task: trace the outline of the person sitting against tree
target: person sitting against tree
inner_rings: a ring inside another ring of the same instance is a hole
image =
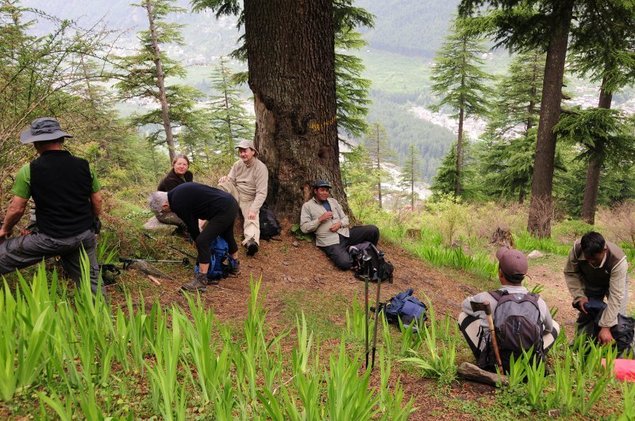
[[[20,136],[22,144],[33,144],[39,156],[18,171],[12,191],[14,195],[0,227],[0,274],[5,274],[40,262],[47,257],[60,256],[64,271],[79,285],[82,277],[82,270],[80,261],[81,251],[85,251],[89,264],[88,273],[92,293],[105,292],[98,284],[99,268],[96,256],[96,233],[99,223],[97,218],[101,212],[102,200],[99,181],[86,160],[71,155],[63,146],[64,139],[73,137],[62,130],[58,121],[50,116],[36,119]],[[13,228],[24,214],[29,198],[33,198],[38,231],[10,239]]]
[[[208,281],[207,274],[211,259],[210,245],[217,236],[221,236],[228,244],[230,255],[237,261],[232,273],[236,274],[240,271],[237,256],[238,247],[234,238],[233,227],[239,208],[235,199],[225,191],[198,183],[191,182],[180,184],[169,192],[153,192],[149,199],[149,205],[154,212],[173,212],[186,223],[189,232],[197,248],[197,262],[199,266],[199,270],[194,279],[180,288],[184,291],[191,292],[204,292],[208,283],[217,284],[218,280]],[[207,221],[201,232],[199,228],[199,220]]]
[[[231,193],[238,202],[243,218],[243,231],[244,237],[242,244],[246,247],[248,256],[253,256],[258,252],[260,240],[260,229],[259,212],[267,197],[268,183],[268,171],[266,165],[257,158],[258,152],[251,141],[243,140],[236,146],[238,150],[240,159],[233,165],[228,175],[219,178],[219,188]]]
[[[172,168],[161,181],[158,186],[157,191],[165,192],[169,192],[177,186],[186,182],[193,182],[193,175],[191,171],[189,171],[190,162],[187,156],[182,154],[177,154],[172,161]],[[159,222],[169,225],[177,225],[176,234],[187,234],[187,225],[173,212],[155,212],[155,216]]]
[[[367,241],[377,245],[380,236],[379,229],[373,225],[366,225],[349,227],[349,219],[336,199],[330,197],[331,184],[325,180],[317,180],[313,185],[313,197],[302,205],[300,227],[302,232],[315,234],[316,245],[332,260],[336,267],[342,270],[352,269],[353,261],[348,251],[348,247]]]
[[[603,344],[611,343],[614,339],[610,329],[618,324],[618,314],[626,315],[628,300],[629,285],[628,278],[628,264],[624,251],[614,243],[605,240],[600,233],[591,231],[583,235],[580,240],[576,241],[569,254],[564,269],[564,275],[567,286],[573,300],[573,305],[580,313],[576,323],[578,332],[583,331],[592,336],[596,334],[599,342]],[[592,308],[603,312],[598,320],[593,320]]]

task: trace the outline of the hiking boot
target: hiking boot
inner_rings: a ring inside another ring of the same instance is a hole
[[[257,253],[259,248],[257,242],[256,244],[255,240],[251,239],[245,245],[245,246],[247,249],[247,256],[253,256]]]
[[[229,272],[230,275],[232,276],[236,276],[240,274],[240,263],[238,259],[234,259],[234,264],[230,267]]]
[[[188,283],[181,286],[181,290],[185,292],[205,292],[207,283],[207,273],[197,273],[194,279]]]

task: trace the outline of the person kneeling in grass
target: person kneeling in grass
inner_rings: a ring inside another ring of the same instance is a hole
[[[519,358],[523,352],[533,348],[534,354],[543,359],[557,337],[560,329],[559,325],[553,321],[545,301],[536,294],[531,293],[521,284],[528,270],[527,256],[517,250],[505,247],[498,250],[496,255],[498,260],[498,277],[502,287],[495,291],[483,292],[465,299],[462,304],[462,311],[458,317],[459,328],[466,339],[481,369],[494,372],[498,364],[489,327],[488,317],[485,310],[488,303],[491,310],[499,353],[504,371],[508,371],[511,357]]]

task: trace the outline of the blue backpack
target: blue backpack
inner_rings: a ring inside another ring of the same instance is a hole
[[[229,247],[226,241],[220,236],[218,236],[211,242],[210,247],[211,258],[209,268],[207,274],[207,278],[210,280],[216,280],[226,278],[236,266],[236,260],[231,257],[229,253]],[[198,274],[198,264],[195,270]]]
[[[426,318],[426,313],[427,307],[420,300],[413,296],[413,289],[410,288],[398,294],[382,305],[382,309],[388,322],[399,325],[399,319],[406,328],[412,323],[423,322]]]

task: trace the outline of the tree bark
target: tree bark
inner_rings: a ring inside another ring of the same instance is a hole
[[[600,154],[593,154],[589,160],[587,170],[581,214],[582,219],[589,224],[593,225],[595,216],[602,164],[603,164]],[[599,97],[598,108],[610,109],[612,101],[612,93],[605,90],[605,79],[602,84]],[[600,148],[602,146],[598,143],[596,147]]]
[[[534,236],[542,238],[550,237],[553,211],[552,193],[556,143],[556,136],[552,130],[560,118],[561,110],[562,86],[568,39],[574,0],[562,0],[554,4],[556,8],[553,12],[553,24],[547,54],[543,84],[542,99],[538,129],[535,159],[532,181],[532,195],[528,218],[528,231]]]
[[[297,221],[302,203],[312,195],[311,183],[316,179],[328,179],[332,185],[332,195],[338,199],[347,212],[348,208],[343,188],[339,164],[339,149],[337,133],[334,58],[334,39],[333,6],[331,0],[244,0],[245,34],[249,71],[249,85],[254,95],[256,119],[255,144],[269,170],[269,184],[268,201],[280,216]]]
[[[154,55],[154,60],[156,71],[156,82],[159,93],[159,99],[161,107],[161,114],[169,153],[170,161],[174,160],[175,154],[175,148],[169,113],[169,105],[167,99],[165,85],[165,78],[163,70],[162,63],[160,56],[160,49],[154,20],[153,5],[151,0],[145,0],[144,4],[147,11],[152,47],[152,52]]]

